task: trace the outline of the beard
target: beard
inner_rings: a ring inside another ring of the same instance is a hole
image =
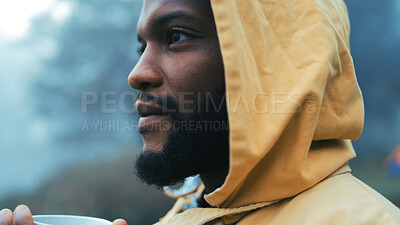
[[[138,178],[142,181],[157,188],[173,185],[181,182],[188,177],[199,174],[212,172],[213,170],[229,163],[229,137],[228,118],[226,110],[225,97],[220,95],[216,95],[212,97],[218,101],[222,107],[222,111],[216,110],[209,112],[209,108],[203,104],[198,112],[191,113],[187,116],[179,113],[171,113],[170,116],[173,127],[168,135],[162,151],[147,151],[140,154],[136,160],[135,167]],[[167,97],[168,105],[178,109],[177,104],[173,99]]]

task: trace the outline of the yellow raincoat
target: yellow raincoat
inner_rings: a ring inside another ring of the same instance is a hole
[[[250,225],[266,224],[281,225],[316,225],[339,224],[353,225],[370,224],[389,225],[400,224],[400,211],[392,203],[351,175],[348,161],[356,156],[350,141],[358,138],[362,130],[364,114],[362,96],[356,80],[349,44],[349,23],[346,6],[342,0],[211,0],[225,69],[226,89],[230,129],[230,170],[223,185],[204,198],[213,208],[196,208],[177,213],[181,201],[186,201],[183,196],[172,211],[158,223],[163,224],[227,224]]]

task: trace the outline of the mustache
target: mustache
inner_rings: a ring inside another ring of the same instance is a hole
[[[177,102],[170,96],[166,94],[161,95],[154,93],[141,92],[139,96],[138,95],[137,101],[141,101],[149,104],[154,105],[161,107],[163,112],[175,112],[177,111],[179,107]]]

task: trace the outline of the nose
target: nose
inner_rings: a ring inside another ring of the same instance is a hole
[[[157,66],[156,62],[147,58],[143,55],[142,56],[136,65],[130,73],[128,77],[128,84],[133,88],[142,91],[146,91],[146,89],[149,89],[160,86],[163,82],[163,77],[161,71]]]

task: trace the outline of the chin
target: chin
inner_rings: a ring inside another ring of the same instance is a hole
[[[143,147],[143,153],[156,152],[154,153],[158,152],[162,152],[163,150],[163,145],[145,144],[147,143],[145,143]]]
[[[165,144],[171,131],[171,123],[169,117],[165,116],[153,116],[151,117],[141,118],[142,121],[139,123],[138,130],[142,137],[144,146],[143,147],[143,152],[162,152]]]
[[[169,130],[153,130],[155,131],[150,131],[143,133],[142,132],[143,146],[143,152],[162,152],[169,135]]]

